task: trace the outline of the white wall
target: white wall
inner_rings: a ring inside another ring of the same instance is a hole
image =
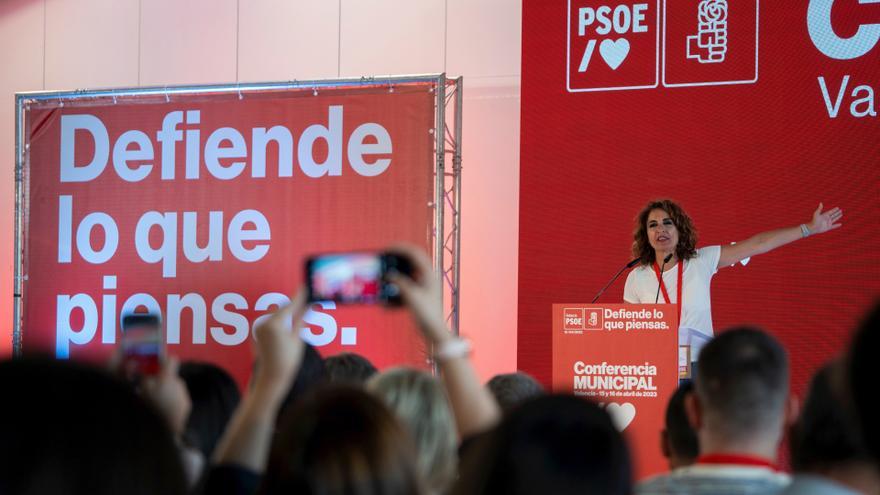
[[[8,353],[11,342],[13,255],[14,92],[19,91],[176,84],[303,79],[370,75],[447,72],[451,76],[464,75],[462,251],[462,333],[474,341],[476,362],[482,377],[516,369],[516,328],[521,22],[521,0],[3,0],[0,4],[0,63],[0,94],[6,103],[0,106],[0,178],[0,212],[0,262],[0,353]]]

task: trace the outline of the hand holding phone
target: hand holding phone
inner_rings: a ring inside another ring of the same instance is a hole
[[[398,286],[401,292],[401,297],[409,308],[425,338],[434,345],[440,344],[453,337],[447,326],[442,303],[443,286],[441,280],[434,271],[431,259],[423,249],[409,244],[400,244],[390,248],[389,251],[399,257],[407,260],[410,268],[409,272],[405,274],[389,274],[389,278]]]
[[[157,361],[157,373],[140,375],[138,391],[154,404],[156,408],[165,418],[175,435],[182,435],[186,428],[187,420],[192,409],[192,401],[185,383],[179,374],[179,361],[173,357]]]

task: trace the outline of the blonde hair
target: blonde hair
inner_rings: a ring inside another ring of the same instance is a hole
[[[431,493],[438,494],[445,493],[457,475],[457,446],[458,442],[453,414],[445,392],[439,380],[424,371],[400,367],[387,370],[371,378],[368,382],[368,389],[380,398],[409,430],[415,442],[418,456],[416,464]]]

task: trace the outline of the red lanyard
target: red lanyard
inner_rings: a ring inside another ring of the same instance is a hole
[[[678,325],[681,326],[682,299],[683,277],[683,260],[678,260],[678,267],[677,302],[678,306],[677,310],[678,314]],[[656,275],[665,300],[667,304],[671,303],[667,290],[663,281],[662,275],[659,267],[655,261],[653,265],[654,269]]]
[[[780,471],[779,467],[770,461],[765,459],[750,455],[740,454],[713,454],[697,457],[696,464],[717,464],[740,465],[762,467],[768,468],[775,471]]]

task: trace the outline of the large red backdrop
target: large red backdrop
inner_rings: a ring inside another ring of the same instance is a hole
[[[880,84],[880,5],[852,0],[782,2],[729,0],[651,1],[526,0],[523,6],[523,41],[518,366],[548,384],[551,376],[551,310],[554,303],[587,302],[629,258],[634,216],[650,198],[669,197],[681,203],[697,224],[700,246],[740,241],[758,232],[807,222],[819,202],[844,208],[843,228],[753,258],[748,265],[720,270],[711,286],[715,331],[742,322],[762,325],[782,340],[792,356],[794,390],[801,391],[814,368],[840,351],[864,310],[880,293],[880,240],[875,223],[880,207],[880,123],[873,98]],[[622,302],[622,279],[605,294],[601,302]]]
[[[167,324],[169,352],[184,359],[209,360],[227,368],[243,385],[252,366],[250,332],[259,317],[281,305],[303,282],[304,257],[316,253],[379,249],[401,240],[429,249],[432,237],[433,156],[434,96],[427,84],[401,85],[392,93],[385,88],[351,88],[203,96],[196,94],[141,98],[90,98],[59,104],[58,100],[31,103],[26,117],[27,165],[25,176],[22,343],[24,352],[46,351],[66,359],[106,359],[117,339],[120,315],[140,306],[161,311]],[[424,347],[406,312],[371,306],[339,306],[322,302],[305,315],[305,336],[323,352],[355,351],[368,357],[379,366],[401,363],[424,367]]]

